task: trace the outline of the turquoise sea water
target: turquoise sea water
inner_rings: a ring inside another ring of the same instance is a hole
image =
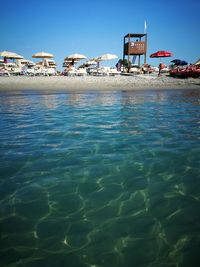
[[[0,93],[0,266],[13,267],[181,267],[198,267],[200,262],[200,91],[178,90],[125,92],[46,93],[30,91],[15,93]]]

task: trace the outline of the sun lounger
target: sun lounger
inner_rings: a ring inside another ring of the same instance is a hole
[[[97,69],[95,68],[88,68],[87,71],[88,74],[93,76],[97,75]]]
[[[46,68],[40,68],[36,70],[35,71],[35,76],[49,76],[48,73],[48,69]]]
[[[56,71],[55,68],[48,68],[47,71],[48,76],[52,76],[56,75]]]
[[[24,75],[31,76],[35,76],[35,70],[32,68],[28,68],[24,70],[23,73]]]
[[[109,74],[102,68],[90,68],[92,69],[88,69],[88,74],[94,76],[105,76]]]
[[[119,71],[115,68],[112,68],[112,67],[108,69],[108,72],[110,76],[120,75],[121,73],[121,71]]]
[[[22,68],[20,67],[17,67],[13,68],[10,72],[11,75],[21,75],[22,73]]]
[[[4,68],[0,68],[0,76],[10,76],[10,75],[9,71],[5,70]]]
[[[87,75],[87,73],[86,68],[80,68],[76,71],[76,75],[79,76],[83,76]]]
[[[98,68],[97,71],[97,75],[106,76],[112,76],[119,75],[122,73],[119,71],[117,71],[117,69],[113,67],[100,67],[102,68]]]
[[[67,70],[65,74],[67,76],[76,76],[78,71],[76,68],[72,67],[70,68],[72,69]]]

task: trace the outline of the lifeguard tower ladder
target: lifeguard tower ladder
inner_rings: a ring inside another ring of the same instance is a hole
[[[140,67],[141,56],[144,56],[144,64],[146,64],[146,60],[147,44],[147,34],[136,34],[130,33],[124,36],[123,60],[124,63],[124,59],[128,56],[128,72],[132,64],[136,64],[136,59],[138,56],[138,66]],[[131,62],[131,58],[132,56],[132,60]]]

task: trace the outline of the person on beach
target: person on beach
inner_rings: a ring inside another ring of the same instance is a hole
[[[7,64],[8,62],[7,58],[5,56],[4,58],[4,64]]]
[[[119,60],[115,66],[116,66],[117,71],[121,71],[121,60]]]
[[[159,71],[158,76],[161,76],[161,71],[164,67],[164,65],[165,64],[161,63],[159,65]]]

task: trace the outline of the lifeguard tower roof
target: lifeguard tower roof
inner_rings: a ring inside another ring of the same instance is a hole
[[[144,34],[134,34],[130,33],[125,36],[123,37],[128,38],[128,37],[135,38],[133,37],[137,38],[141,38],[145,36],[147,34],[142,33]]]

